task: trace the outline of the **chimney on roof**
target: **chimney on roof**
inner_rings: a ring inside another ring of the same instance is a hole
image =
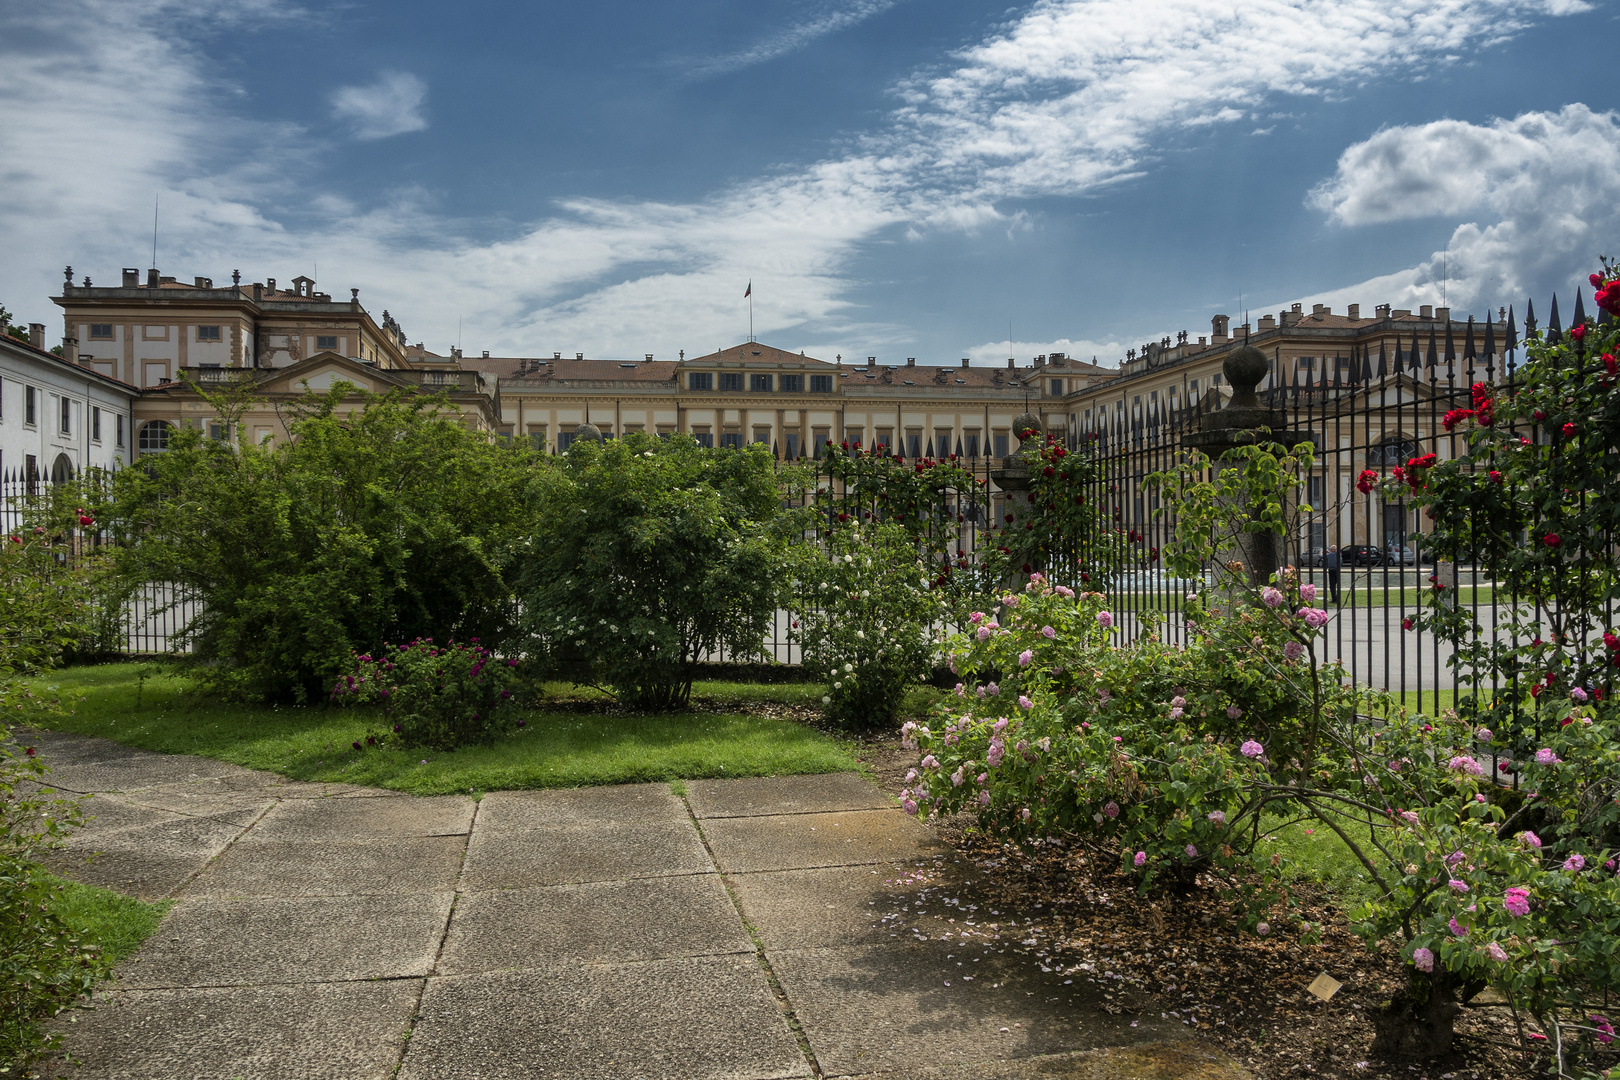
[[[554,351],[553,358],[555,360],[560,360],[562,354],[558,351]]]
[[[491,353],[487,350],[482,350],[482,358],[488,359]]]
[[[915,357],[907,357],[907,367],[915,367],[916,362]]]
[[[1230,321],[1229,315],[1215,315],[1212,319],[1212,336],[1216,339],[1222,339],[1227,338]]]
[[[1012,371],[1015,367],[1015,362],[1014,358],[1008,358],[1007,363],[1007,369]]]
[[[252,297],[255,302],[261,301],[263,297],[264,287],[263,283],[253,283],[251,287],[252,291]]]
[[[1386,303],[1375,306],[1375,317],[1380,318],[1390,318],[1392,309],[1392,304]]]
[[[159,269],[154,268],[148,268],[146,287],[155,289],[159,287],[160,281]]]
[[[62,356],[68,363],[79,363],[79,346],[71,316],[64,316],[65,325],[62,343]]]
[[[138,268],[122,268],[122,288],[138,288],[140,283],[140,276]]]
[[[1419,309],[1419,317],[1425,319],[1432,319],[1434,316],[1434,309],[1432,305],[1421,305]]]
[[[1312,314],[1316,315],[1331,314],[1331,306],[1322,304],[1314,304]]]
[[[29,340],[35,349],[44,350],[45,328],[44,324],[36,323],[29,323]]]
[[[1347,308],[1347,317],[1354,320],[1360,318],[1360,304],[1350,304]]]
[[[1034,362],[1034,367],[1039,368],[1045,366],[1046,358],[1045,354],[1036,355]]]
[[[652,362],[654,354],[649,353],[644,355],[645,362]]]
[[[1450,307],[1437,307],[1435,310],[1435,317],[1437,321],[1449,321],[1450,317]]]
[[[961,358],[961,368],[967,368],[970,366],[970,362],[969,358]]]
[[[584,359],[584,354],[581,352],[577,352],[575,358],[578,361]]]
[[[870,367],[876,366],[875,365],[876,356],[868,356],[867,361],[867,366]]]
[[[276,279],[273,277],[267,277],[265,286],[268,293],[272,296],[274,296],[276,289]]]

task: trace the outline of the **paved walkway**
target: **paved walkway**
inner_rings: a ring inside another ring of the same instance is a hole
[[[1236,1078],[1245,1075],[1151,1010],[1134,1012],[1064,979],[956,905],[948,886],[972,871],[856,774],[691,782],[684,798],[664,784],[424,798],[344,785],[303,783],[202,758],[145,753],[102,740],[33,732],[58,788],[89,793],[95,819],[54,862],[60,872],[148,899],[174,898],[170,914],[97,1005],[63,1026],[79,1080],[361,1080],[502,1080],[506,1078],[775,1078],[816,1076]]]

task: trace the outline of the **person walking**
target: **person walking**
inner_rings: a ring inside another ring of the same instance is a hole
[[[1338,606],[1340,602],[1340,579],[1341,557],[1338,545],[1330,545],[1323,557],[1323,565],[1326,571],[1327,582],[1329,594],[1333,603]]]

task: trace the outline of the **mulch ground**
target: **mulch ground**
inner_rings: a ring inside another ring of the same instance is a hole
[[[1418,1062],[1373,1060],[1370,1050],[1375,1032],[1370,1018],[1404,982],[1400,963],[1391,951],[1371,952],[1348,929],[1330,894],[1306,889],[1298,894],[1304,917],[1327,928],[1320,943],[1312,946],[1236,933],[1212,889],[1141,899],[1117,854],[1059,838],[1025,851],[980,832],[971,817],[960,815],[929,823],[942,839],[971,860],[983,876],[967,897],[960,888],[949,889],[957,911],[976,909],[981,931],[994,913],[1017,915],[1019,940],[1035,962],[1113,990],[1114,1011],[1156,1011],[1180,1021],[1248,1067],[1261,1080],[1306,1077],[1395,1077],[1428,1080],[1494,1080],[1546,1074],[1550,1059],[1544,1050],[1521,1050],[1511,1013],[1504,1007],[1469,1008],[1458,1022],[1454,1050],[1444,1057]],[[857,738],[857,755],[889,793],[898,792],[918,755],[901,749],[897,733]],[[1304,988],[1324,971],[1343,984],[1329,1002],[1320,1002]]]

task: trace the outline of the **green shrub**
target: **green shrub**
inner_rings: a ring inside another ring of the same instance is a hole
[[[517,720],[517,660],[501,660],[476,642],[459,644],[452,641],[441,647],[429,637],[398,647],[385,647],[377,656],[365,654],[355,658],[354,670],[337,681],[330,694],[337,703],[379,703],[403,745],[449,751],[466,744],[488,744],[523,721]]]
[[[111,964],[93,943],[82,941],[56,908],[61,884],[44,875],[34,860],[57,845],[67,830],[83,824],[79,803],[40,786],[48,771],[31,748],[14,748],[9,730],[0,727],[0,1061],[13,1068],[54,1047],[56,1039],[41,1032],[40,1023],[79,1000],[110,974]]]
[[[823,700],[828,716],[846,725],[871,727],[892,723],[900,712],[907,691],[933,668],[947,608],[938,578],[929,576],[933,570],[927,550],[898,523],[873,524],[850,521],[837,524],[830,532],[827,552],[805,547],[796,568],[801,584],[803,613],[800,617],[805,666],[830,687]]]
[[[636,434],[616,441],[576,441],[567,454],[562,482],[533,538],[520,589],[532,646],[548,660],[573,664],[579,679],[608,687],[620,698],[644,708],[669,709],[686,705],[698,660],[723,649],[729,659],[746,660],[761,654],[784,583],[784,558],[791,520],[782,508],[772,459],[762,444],[736,449],[704,449],[687,435],[664,439]]]
[[[190,426],[175,432],[168,451],[118,475],[107,517],[122,541],[125,571],[137,580],[173,584],[182,595],[201,601],[201,612],[184,630],[202,680],[229,697],[275,700],[320,700],[357,654],[420,637],[497,640],[508,630],[512,607],[508,583],[547,473],[533,453],[470,430],[440,400],[416,394],[366,395],[364,408],[347,410],[353,387],[343,385],[294,405],[288,441],[265,446],[216,442]],[[212,396],[208,399],[227,419],[242,403]]]

